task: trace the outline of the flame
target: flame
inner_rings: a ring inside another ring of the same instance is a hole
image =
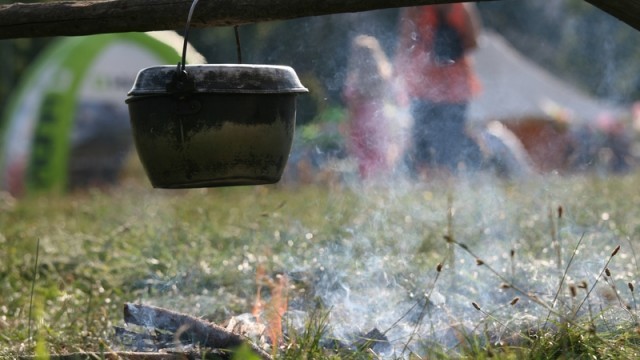
[[[267,330],[267,334],[274,347],[283,342],[283,338],[282,319],[288,307],[288,278],[283,274],[279,274],[272,278],[266,274],[266,270],[262,264],[258,264],[256,271],[256,281],[257,287],[256,296],[252,312],[259,324],[262,318],[266,323]],[[262,297],[262,290],[264,284],[269,288],[270,298],[267,303]]]
[[[265,278],[266,280],[266,272],[264,267],[262,264],[258,264],[256,271],[256,286],[257,284],[256,296],[253,307],[251,313],[257,320],[259,323],[260,316],[264,309],[264,304],[261,295],[262,287],[262,283]]]
[[[283,341],[282,318],[287,309],[288,304],[287,297],[288,278],[282,274],[276,276],[275,280],[270,280],[271,298],[265,316],[267,323],[267,330],[272,343],[273,344],[279,344]]]

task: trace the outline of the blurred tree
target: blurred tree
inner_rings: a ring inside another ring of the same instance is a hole
[[[525,0],[516,2],[502,1],[478,3],[486,27],[496,30],[508,39],[515,48],[561,78],[570,81],[593,95],[621,103],[628,103],[640,98],[640,46],[640,32],[582,0],[547,0],[543,2],[534,0]]]

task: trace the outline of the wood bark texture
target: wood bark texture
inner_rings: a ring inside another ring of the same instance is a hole
[[[202,359],[202,355],[198,353],[182,353],[176,352],[162,353],[140,352],[105,352],[103,353],[87,352],[75,353],[60,355],[50,355],[49,359],[52,360],[130,360],[175,360],[198,359]],[[212,357],[205,357],[205,360],[210,358]]]
[[[181,333],[202,346],[214,349],[230,349],[238,346],[244,343],[248,344],[255,353],[263,360],[272,360],[272,357],[263,350],[248,340],[237,334],[230,332],[218,325],[185,314],[179,313],[167,309],[146,305],[128,303],[124,305],[124,319],[125,323],[137,325],[171,332],[172,333]]]
[[[89,0],[87,1],[58,1],[42,3],[17,3],[0,6],[0,39],[32,37],[67,36],[125,32],[140,32],[158,30],[179,30],[184,28],[187,16],[192,0]],[[197,28],[239,25],[253,23],[296,18],[410,6],[458,2],[463,0],[207,0],[198,2],[192,21],[192,27]],[[638,0],[586,0],[616,16],[633,22],[632,26],[640,30],[640,6],[634,3]],[[496,0],[476,0],[479,2]]]

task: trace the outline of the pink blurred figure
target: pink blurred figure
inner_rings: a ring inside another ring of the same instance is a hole
[[[392,83],[392,66],[376,38],[368,35],[360,35],[355,37],[352,44],[346,81],[343,90],[343,97],[347,105],[348,119],[348,149],[357,161],[359,173],[362,178],[370,178],[385,174],[390,170],[389,149],[391,141],[387,127],[389,123],[388,116],[385,111],[385,105],[393,98]]]

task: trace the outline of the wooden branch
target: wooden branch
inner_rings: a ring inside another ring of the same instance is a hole
[[[89,0],[87,1],[63,1],[40,3],[17,3],[0,6],[0,39],[29,37],[72,36],[105,33],[154,31],[152,30],[176,30],[184,28],[187,16],[192,0]],[[227,26],[304,17],[373,10],[409,6],[459,2],[463,0],[274,0],[207,0],[198,3],[192,24],[195,28]],[[584,0],[640,31],[640,3],[636,0]],[[475,0],[478,2],[495,0]]]
[[[201,359],[203,354],[197,353],[182,353],[176,352],[162,353],[140,352],[106,352],[102,353],[92,352],[84,352],[82,353],[75,353],[60,355],[53,354],[49,356],[49,360],[173,360],[196,359]],[[25,357],[20,359],[36,360],[38,358],[34,356],[29,358]],[[221,357],[212,357],[206,356],[204,359],[215,358],[219,359]]]
[[[220,326],[191,316],[152,306],[146,305],[128,303],[124,305],[124,319],[125,323],[133,324],[171,332],[184,334],[194,342],[206,347],[214,349],[231,349],[239,346],[243,343],[247,343],[251,348],[255,352],[264,360],[272,360],[271,356],[263,350],[257,346],[241,336],[228,331]]]
[[[158,30],[179,30],[184,28],[192,0],[90,0],[86,1],[61,1],[41,3],[17,3],[6,5],[0,5],[0,39],[29,37],[72,36],[105,33],[130,32],[140,32]],[[226,26],[331,14],[363,11],[417,5],[459,2],[464,0],[207,0],[198,2],[194,13],[191,26],[196,28]]]

